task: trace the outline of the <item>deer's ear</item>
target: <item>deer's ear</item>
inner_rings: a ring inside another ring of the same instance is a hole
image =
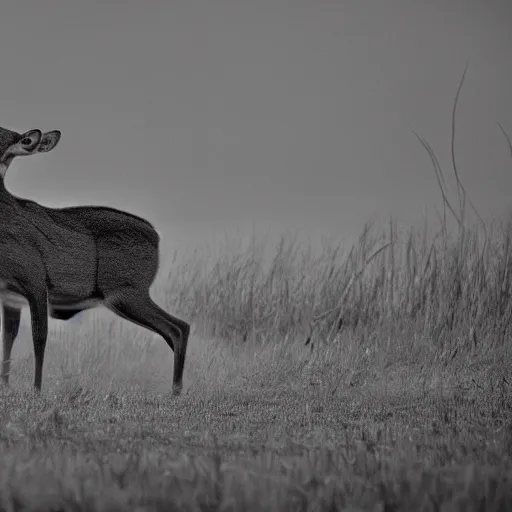
[[[37,152],[42,153],[48,152],[54,149],[58,143],[61,137],[61,132],[57,130],[47,132],[43,134],[37,147]]]

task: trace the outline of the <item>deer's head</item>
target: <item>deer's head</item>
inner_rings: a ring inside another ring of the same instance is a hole
[[[36,129],[28,131],[22,134],[9,130],[0,127],[0,178],[4,177],[13,159],[17,156],[24,156],[47,152],[51,151],[58,143],[61,136],[61,132],[57,130],[44,133]]]

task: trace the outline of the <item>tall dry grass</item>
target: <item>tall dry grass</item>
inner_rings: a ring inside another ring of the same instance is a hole
[[[341,331],[359,329],[364,332],[392,330],[396,335],[404,330],[428,337],[439,350],[472,349],[484,342],[491,350],[504,344],[510,332],[512,276],[512,220],[489,225],[485,235],[477,224],[451,235],[442,229],[434,233],[427,228],[399,232],[394,221],[389,221],[389,230],[377,232],[369,227],[364,230],[357,245],[349,249],[327,244],[320,254],[315,254],[310,247],[298,245],[293,237],[282,238],[270,259],[264,255],[269,252],[265,239],[255,240],[247,247],[234,252],[230,248],[210,262],[207,250],[195,252],[173,268],[168,279],[166,306],[192,320],[204,336],[227,339],[234,343],[266,341],[278,342],[291,337],[302,336],[305,342],[312,333],[318,347],[335,342]]]

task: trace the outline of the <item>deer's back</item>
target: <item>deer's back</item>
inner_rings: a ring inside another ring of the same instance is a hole
[[[159,243],[159,236],[151,223],[144,219],[133,214],[112,208],[103,206],[75,206],[55,210],[59,216],[78,223],[90,231],[96,239],[103,237],[107,237],[111,239],[114,244],[117,241],[121,242],[124,240],[133,244],[147,244],[151,247],[158,249]]]

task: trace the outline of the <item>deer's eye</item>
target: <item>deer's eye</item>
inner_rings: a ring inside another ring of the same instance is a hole
[[[23,145],[28,145],[32,143],[32,140],[28,137],[23,138],[20,142]]]

